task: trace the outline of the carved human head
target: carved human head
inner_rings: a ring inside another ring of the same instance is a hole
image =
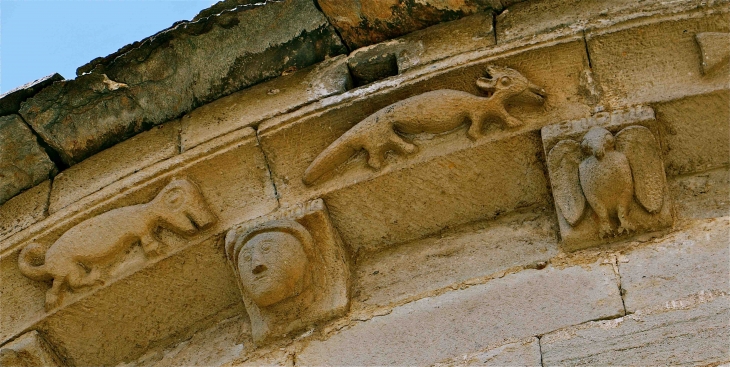
[[[592,155],[599,159],[602,159],[606,151],[614,150],[615,139],[612,133],[601,127],[592,127],[584,136],[581,145],[581,147],[585,154]]]
[[[308,255],[312,250],[313,245],[311,236],[307,230],[297,222],[289,220],[277,220],[252,228],[239,237],[235,249],[235,257],[243,291],[258,307],[267,307],[300,294],[310,285],[311,278]]]

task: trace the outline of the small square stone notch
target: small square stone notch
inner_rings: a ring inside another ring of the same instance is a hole
[[[307,203],[244,223],[230,230],[226,236],[225,245],[226,255],[238,281],[245,306],[251,321],[252,336],[255,344],[260,345],[277,338],[340,315],[348,311],[350,296],[349,292],[350,274],[348,257],[337,232],[331,223],[327,210],[322,199],[316,199]]]
[[[50,346],[37,331],[33,330],[24,334],[12,341],[4,345],[0,346],[0,366],[62,366],[61,360],[56,354]]]
[[[598,113],[591,117],[543,127],[541,132],[564,251],[573,251],[609,242],[635,234],[656,231],[673,225],[671,202],[669,196],[654,112],[650,107],[638,106],[623,110]]]

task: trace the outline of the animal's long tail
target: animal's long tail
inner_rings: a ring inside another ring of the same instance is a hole
[[[324,174],[338,167],[338,166],[346,161],[357,152],[347,140],[353,135],[346,133],[339,138],[318,155],[305,171],[303,178],[303,182],[307,185],[311,185]]]
[[[45,264],[41,265],[33,265],[33,259],[45,258],[45,249],[40,245],[36,243],[31,243],[21,250],[18,263],[21,273],[30,278],[37,281],[45,281],[53,278],[46,269]]]

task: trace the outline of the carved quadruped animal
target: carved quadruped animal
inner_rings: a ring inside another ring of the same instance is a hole
[[[636,225],[629,220],[630,205],[634,198],[647,212],[654,214],[660,211],[664,204],[665,174],[658,143],[649,129],[642,126],[630,126],[621,131],[615,136],[603,127],[593,127],[585,134],[581,143],[571,140],[562,140],[551,149],[548,155],[548,161],[555,200],[564,218],[571,226],[575,226],[582,220],[587,202],[598,217],[599,237],[603,237],[636,230]],[[616,217],[619,223],[615,232],[611,224],[611,217]]]
[[[508,128],[522,126],[522,122],[507,112],[505,104],[512,100],[540,104],[544,102],[545,92],[542,88],[532,83],[520,73],[507,67],[487,66],[487,76],[478,78],[475,84],[482,90],[487,93],[488,97],[481,97],[462,91],[445,89],[426,92],[397,102],[377,111],[357,124],[320,153],[305,171],[302,182],[310,186],[324,174],[334,169],[362,149],[366,150],[368,155],[368,165],[376,170],[381,168],[387,152],[392,151],[407,154],[411,154],[417,151],[417,146],[405,140],[399,133],[410,134],[428,133],[433,134],[445,133],[471,122],[467,134],[470,139],[475,140],[481,136],[484,124],[488,122],[497,122]]]
[[[24,247],[19,256],[19,268],[22,274],[34,280],[41,281],[54,280],[46,295],[46,309],[51,309],[59,305],[62,300],[62,288],[66,285],[72,289],[103,283],[99,267],[107,264],[138,242],[147,256],[159,255],[161,243],[156,236],[157,228],[162,227],[184,236],[190,236],[203,229],[210,227],[217,219],[209,209],[199,189],[187,179],[174,179],[161,190],[153,200],[147,203],[118,208],[85,220],[68,230],[44,252],[44,246],[34,243]]]

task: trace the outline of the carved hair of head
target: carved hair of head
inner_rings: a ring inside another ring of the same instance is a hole
[[[313,256],[313,252],[314,246],[312,236],[306,228],[297,222],[292,220],[282,219],[259,224],[248,229],[244,232],[234,241],[226,243],[226,252],[232,261],[236,261],[241,250],[247,242],[257,235],[270,232],[281,232],[289,234],[295,237],[301,244],[305,253],[309,257]]]

